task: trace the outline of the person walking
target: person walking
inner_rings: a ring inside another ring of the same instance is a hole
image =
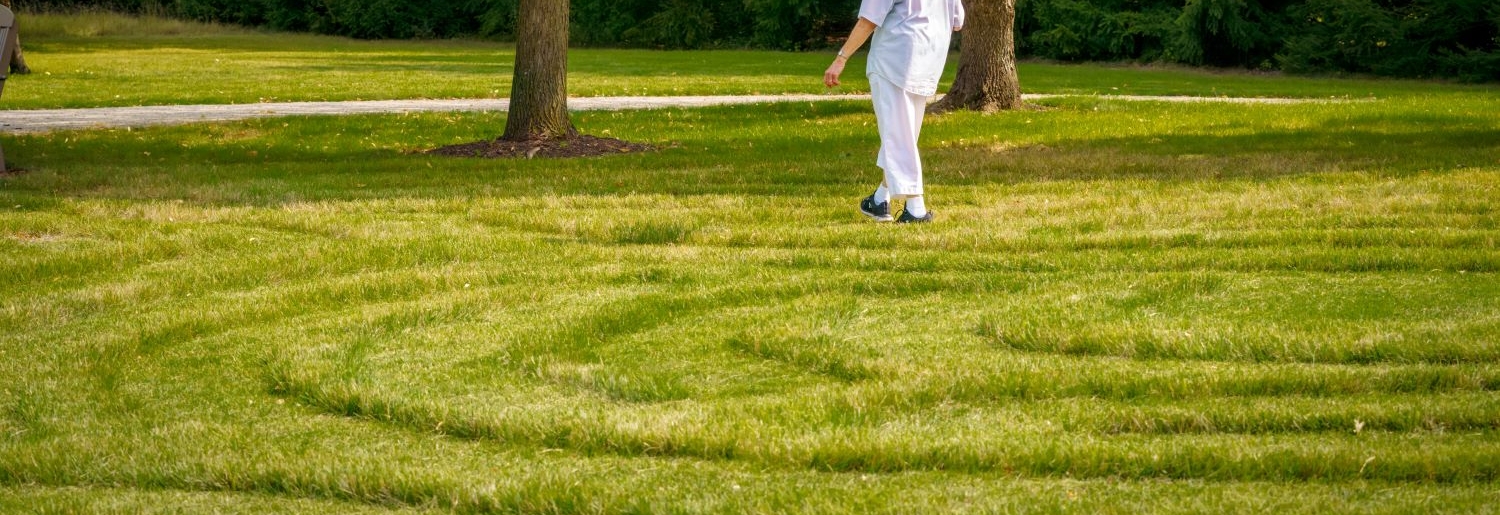
[[[952,33],[961,30],[964,22],[964,10],[961,0],[861,0],[857,24],[823,77],[826,87],[838,86],[848,58],[873,36],[866,72],[869,79],[881,144],[876,163],[885,175],[875,192],[861,201],[860,211],[879,222],[924,223],[933,220],[933,213],[926,207],[923,188],[923,172],[918,143],[928,99],[935,94],[946,63]],[[892,199],[905,201],[901,216],[893,218],[889,212]]]

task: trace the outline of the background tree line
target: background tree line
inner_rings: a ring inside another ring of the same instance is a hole
[[[1500,0],[1016,0],[1015,42],[1018,56],[1068,61],[1123,61],[1162,62],[1288,71],[1293,73],[1352,72],[1401,77],[1447,77],[1470,81],[1500,81]],[[859,0],[572,0],[570,40],[576,45],[678,48],[750,47],[797,50],[830,47],[851,28]],[[16,0],[21,9],[97,8],[364,38],[439,38],[459,36],[515,38],[517,0]]]

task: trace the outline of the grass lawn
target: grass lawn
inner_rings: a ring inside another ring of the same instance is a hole
[[[1323,97],[1377,91],[1376,100],[1298,105],[1185,105],[1073,97],[1048,100],[1045,110],[929,118],[923,141],[935,224],[910,227],[867,223],[855,205],[876,183],[874,121],[867,104],[848,102],[574,114],[582,131],[659,145],[656,153],[578,160],[490,161],[423,156],[421,150],[497,135],[503,113],[284,118],[177,127],[4,136],[7,157],[28,172],[0,178],[0,512],[655,513],[1202,513],[1488,513],[1500,508],[1500,175],[1500,94],[1491,88],[1035,65],[1037,92],[1093,88],[1116,81],[1164,89],[1130,93],[1254,93]],[[138,61],[240,48],[239,62],[280,62],[279,47],[301,41],[332,68],[372,61],[386,48],[470,65],[498,51],[479,43],[383,43],[213,32],[163,50],[152,37],[37,37],[28,57],[40,72],[63,58],[105,63],[134,45]],[[826,56],[765,53],[578,51],[574,91],[674,93],[657,70],[672,62],[737,60],[735,71],[699,68],[703,92],[796,91],[787,59],[819,69]],[[6,107],[49,106],[24,92],[48,83],[75,105],[235,101],[255,91],[247,82],[221,97],[193,95],[201,78],[182,63],[139,97],[88,83],[86,74],[31,75],[7,86]],[[341,87],[274,95],[406,95],[380,76],[336,71],[306,75]],[[458,96],[486,73],[457,71],[430,96]],[[1193,76],[1199,89],[1156,81]]]
[[[22,15],[22,40],[35,75],[11,76],[0,109],[27,109],[114,106],[431,98],[508,98],[514,45],[471,41],[363,41],[294,34],[273,34],[179,22],[108,15]],[[844,87],[826,91],[820,77],[832,59],[828,52],[795,53],[754,51],[675,52],[610,49],[576,49],[570,53],[570,94],[577,96],[634,96],[868,92],[862,52],[849,65]],[[1385,97],[1425,93],[1434,89],[1433,83],[1406,81],[1339,80],[1207,72],[1186,69],[1022,63],[1019,70],[1027,93],[1340,98]],[[1444,91],[1496,92],[1493,86],[1443,86]]]

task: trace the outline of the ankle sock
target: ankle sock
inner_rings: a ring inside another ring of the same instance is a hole
[[[874,192],[874,202],[877,204],[890,202],[891,198],[889,189],[883,184]]]
[[[920,218],[926,215],[927,211],[924,200],[922,196],[914,196],[907,199],[905,206],[905,210],[913,216]]]

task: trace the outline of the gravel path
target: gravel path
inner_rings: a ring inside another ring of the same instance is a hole
[[[510,101],[503,99],[452,100],[408,100],[270,103],[219,105],[197,105],[35,110],[0,110],[0,131],[11,133],[36,133],[56,130],[136,127],[239,120],[294,115],[339,115],[422,112],[485,111],[506,111]],[[629,97],[581,97],[568,99],[570,110],[609,110],[689,107],[780,102],[804,102],[842,100],[869,100],[869,95],[804,95]],[[1322,102],[1318,100],[1273,98],[1184,97],[1175,96],[1101,96],[1106,99],[1145,101],[1279,104]],[[1024,95],[1028,101],[1064,95]]]

